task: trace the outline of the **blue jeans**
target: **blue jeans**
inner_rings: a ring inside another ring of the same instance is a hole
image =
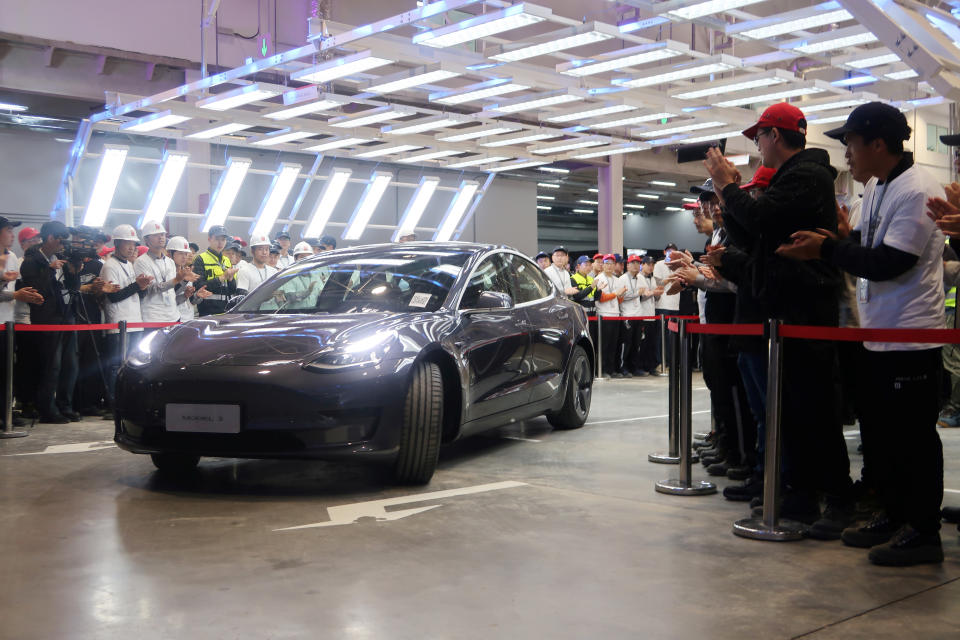
[[[741,373],[749,405],[756,421],[758,438],[757,449],[758,453],[757,472],[762,473],[764,468],[765,446],[766,391],[768,362],[765,352],[741,352],[738,356],[738,367]]]

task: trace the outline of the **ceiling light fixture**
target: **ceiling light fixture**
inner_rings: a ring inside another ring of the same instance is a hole
[[[227,135],[252,128],[255,125],[250,125],[239,123],[227,123],[212,127],[212,128],[195,132],[185,136],[186,138],[195,139],[209,139],[220,136]]]
[[[211,227],[223,224],[230,211],[245,177],[252,164],[251,159],[230,157],[221,175],[217,186],[211,198],[205,215],[201,224],[201,232],[207,232]]]
[[[381,132],[388,135],[398,135],[415,134],[462,124],[466,121],[463,118],[451,115],[444,115],[425,118],[413,121],[382,127]]]
[[[707,82],[705,88],[693,90],[686,89],[670,94],[671,99],[690,100],[716,95],[782,84],[796,79],[795,74],[780,68],[772,71],[744,76],[727,81]]]
[[[482,141],[478,143],[480,146],[491,147],[499,147],[561,137],[566,134],[559,132],[530,131],[511,136],[502,136],[486,141]]]
[[[815,27],[842,22],[852,19],[852,15],[845,9],[841,8],[838,2],[830,1],[802,9],[769,16],[755,20],[742,22],[728,26],[725,30],[728,35],[736,34],[753,39],[763,39],[798,31],[804,31]]]
[[[274,89],[262,88],[258,82],[196,101],[195,106],[199,108],[218,111],[224,111],[254,102],[268,99],[277,96],[280,92]]]
[[[440,48],[452,46],[544,21],[552,16],[552,10],[524,3],[519,3],[504,9],[470,18],[459,22],[416,34],[412,39],[413,44]]]
[[[487,56],[492,59],[504,62],[511,62],[544,55],[589,44],[620,37],[619,30],[607,24],[596,22],[590,22],[539,36],[531,42],[525,42],[514,44],[500,45],[495,50],[500,52]]]
[[[186,116],[173,114],[171,110],[167,110],[150,114],[127,122],[120,126],[120,130],[124,132],[137,132],[139,133],[153,131],[178,124],[190,120],[191,116]]]
[[[594,105],[584,105],[583,107],[570,111],[546,117],[543,121],[561,123],[565,122],[576,121],[618,113],[635,110],[640,107],[619,103],[606,103],[600,106]]]
[[[714,0],[700,1],[694,0],[694,3],[678,8],[669,9],[664,12],[671,17],[687,20],[691,20],[702,17],[725,12],[745,6],[758,3],[764,0]],[[676,3],[670,3],[674,7]]]
[[[510,170],[515,170],[539,166],[547,163],[546,161],[524,160],[523,161],[504,164],[489,168],[487,171],[493,173]]]
[[[356,146],[365,143],[371,142],[371,140],[366,138],[352,137],[345,137],[341,138],[331,138],[323,141],[319,144],[305,148],[304,151],[322,152],[347,147]]]
[[[773,91],[765,91],[757,92],[743,97],[713,102],[711,106],[722,107],[735,107],[756,104],[762,104],[781,101],[789,98],[822,93],[828,90],[822,83],[816,83],[811,86],[804,86]]]
[[[368,83],[361,88],[361,92],[382,94],[396,92],[415,87],[421,87],[436,82],[459,76],[461,73],[446,68],[441,62],[429,65],[419,66],[402,72],[381,77]]]
[[[138,228],[142,228],[145,222],[162,223],[167,213],[189,159],[189,153],[166,150],[154,182],[148,195],[146,206],[137,224]]]
[[[360,52],[320,63],[293,73],[289,76],[291,80],[320,84],[366,71],[396,62],[395,60],[381,56],[374,55],[369,49]]]
[[[111,203],[115,193],[119,178],[129,151],[129,147],[116,145],[104,144],[100,165],[83,220],[82,225],[98,228],[102,227],[107,217]]]
[[[409,202],[396,231],[392,238],[392,242],[398,242],[401,237],[414,233],[422,215],[440,183],[440,177],[424,176],[420,181]]]
[[[309,222],[303,233],[304,238],[318,238],[324,230],[352,174],[351,169],[335,168],[328,177],[322,189]]]
[[[267,134],[250,142],[251,145],[266,147],[302,139],[317,135],[316,133],[307,131],[298,131],[287,128]]]
[[[479,183],[475,181],[463,181],[456,193],[434,236],[433,241],[443,242],[451,240],[456,230],[479,188]]]
[[[742,63],[739,59],[723,54],[701,59],[680,65],[661,67],[646,75],[613,79],[613,84],[624,87],[639,88],[678,81],[725,71],[741,67]]]
[[[488,105],[483,108],[483,114],[498,113],[514,113],[522,111],[530,111],[544,107],[585,99],[586,95],[582,95],[570,90],[559,90],[534,94],[524,97]]]
[[[333,94],[321,92],[317,86],[311,85],[299,89],[287,91],[282,94],[284,107],[263,113],[263,117],[276,120],[284,120],[313,113],[335,109],[349,102],[349,99]]]
[[[388,143],[377,146],[365,151],[354,154],[358,158],[371,158],[400,153],[416,150],[424,148],[423,146],[405,144],[397,145]]]
[[[585,124],[587,128],[600,130],[625,126],[658,120],[663,120],[678,116],[677,114],[666,112],[660,112],[656,113],[650,113],[605,121]]]
[[[419,162],[433,160],[463,153],[463,150],[437,150],[424,153],[411,155],[396,161],[399,163],[404,163],[406,164]]]
[[[539,171],[562,174],[569,174],[570,170],[562,168],[556,167],[549,167],[543,166],[545,167],[538,167]]]
[[[811,55],[877,41],[878,37],[860,25],[827,32],[780,45],[780,50],[792,50]]]
[[[565,151],[604,145],[610,143],[610,138],[603,136],[590,136],[542,146],[529,148],[530,153],[540,155],[559,153]]]
[[[494,126],[481,126],[468,129],[461,132],[440,134],[435,138],[439,141],[448,142],[456,142],[465,141],[490,136],[522,130],[521,125],[496,125]]]
[[[606,147],[585,153],[573,154],[571,157],[575,159],[585,159],[630,153],[645,150],[651,146],[640,143],[632,142],[634,143],[624,143],[617,145]]]
[[[723,126],[727,123],[716,121],[709,122],[694,122],[662,129],[642,131],[636,130],[631,133],[644,138],[654,138],[660,136],[668,136],[673,134],[699,130],[714,127]]]
[[[449,168],[463,168],[498,162],[510,159],[510,156],[484,156],[486,157],[473,158],[456,162],[446,165]]]
[[[281,163],[278,172],[273,178],[259,209],[250,227],[250,235],[268,235],[272,229],[280,212],[300,174],[301,165],[290,163]]]
[[[374,171],[357,207],[348,222],[346,230],[343,235],[344,240],[358,240],[361,236],[381,199],[394,176],[388,172]]]
[[[417,112],[410,108],[399,107],[395,106],[383,106],[369,109],[353,114],[330,119],[328,123],[330,126],[342,128],[359,127],[386,121],[393,120],[413,115]]]
[[[667,40],[618,50],[591,58],[562,63],[556,66],[556,71],[562,74],[581,77],[609,71],[615,71],[628,67],[639,65],[689,54],[689,48],[682,43]]]

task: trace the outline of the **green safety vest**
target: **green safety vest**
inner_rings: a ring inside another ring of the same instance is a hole
[[[945,302],[945,308],[956,308],[957,287],[953,287],[946,293]]]
[[[226,256],[222,256],[222,263],[209,249],[200,254],[201,259],[204,265],[205,273],[205,279],[210,280],[216,279],[224,275],[224,271],[232,266],[230,260]]]
[[[577,272],[571,276],[573,281],[578,288],[578,289],[583,290],[589,288],[593,289],[593,278],[590,276],[585,276]],[[592,291],[587,297],[592,299],[595,295],[595,291]]]

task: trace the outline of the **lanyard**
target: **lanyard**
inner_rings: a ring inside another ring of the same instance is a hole
[[[878,201],[876,195],[877,191],[881,185],[877,185],[871,197],[871,205],[875,204],[875,207],[870,210],[870,215],[867,221],[867,239],[866,246],[872,249],[876,230],[880,223],[879,214],[883,199],[888,187],[888,182],[882,185],[883,188]],[[876,203],[872,202],[877,199]]]
[[[152,266],[151,269],[155,275],[157,284],[163,284],[165,281],[164,277],[166,273],[165,264],[166,257],[162,253],[159,260],[161,265],[157,268],[157,259],[150,256]]]

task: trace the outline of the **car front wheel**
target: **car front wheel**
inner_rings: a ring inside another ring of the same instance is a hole
[[[568,372],[568,382],[565,392],[564,404],[558,412],[547,412],[546,416],[550,424],[557,429],[574,429],[582,427],[588,416],[591,402],[593,377],[590,362],[583,348],[575,345],[570,361]]]
[[[393,473],[395,481],[402,484],[425,484],[430,481],[437,465],[442,428],[443,393],[441,372],[437,364],[430,362],[418,362],[415,367],[404,405],[399,451]]]

